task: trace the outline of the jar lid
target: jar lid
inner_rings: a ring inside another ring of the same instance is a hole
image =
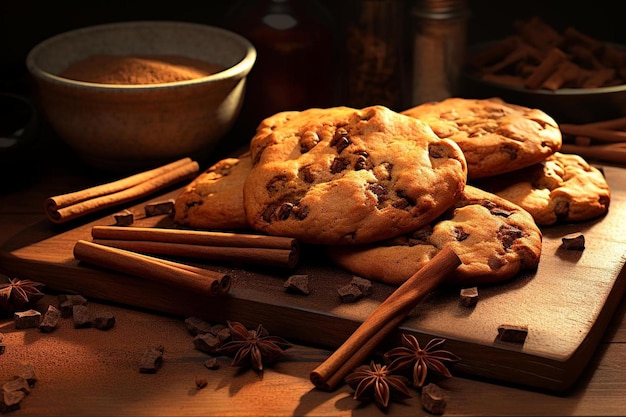
[[[423,17],[427,17],[433,19],[447,19],[466,15],[469,11],[467,0],[418,0],[415,5],[412,12],[414,16]]]

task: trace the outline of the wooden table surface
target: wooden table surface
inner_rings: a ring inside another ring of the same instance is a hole
[[[17,416],[149,416],[380,416],[384,415],[405,416],[430,415],[422,408],[418,393],[403,403],[393,403],[385,413],[373,404],[365,404],[352,399],[352,390],[345,385],[330,393],[316,390],[309,380],[309,373],[332,352],[323,348],[297,345],[286,351],[285,357],[260,376],[250,370],[242,372],[229,365],[228,358],[220,358],[220,369],[210,370],[203,365],[208,355],[195,349],[183,319],[96,300],[88,300],[92,311],[110,311],[116,316],[116,325],[112,330],[75,329],[70,320],[61,320],[59,327],[51,333],[43,333],[36,329],[16,329],[12,318],[0,318],[0,329],[6,349],[0,356],[0,384],[11,378],[24,361],[35,365],[38,381],[19,409],[9,414]],[[458,376],[441,382],[447,396],[446,416],[626,416],[626,300],[622,300],[593,358],[574,387],[562,395]],[[32,155],[2,160],[2,177],[0,181],[0,245],[10,237],[44,218],[42,205],[45,198],[93,185],[108,179],[82,165],[69,150],[52,137],[47,137],[34,146]],[[139,360],[146,347],[161,343],[165,348],[163,365],[156,374],[143,374],[138,371]],[[196,389],[196,377],[207,378],[208,384],[204,389]],[[41,303],[55,303],[56,294],[48,294]]]

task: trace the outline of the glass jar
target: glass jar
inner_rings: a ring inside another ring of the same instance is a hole
[[[459,92],[460,75],[465,57],[467,25],[469,10],[466,0],[417,0],[412,10],[412,74],[411,78],[412,86],[411,107],[430,101],[437,101],[456,96]]]

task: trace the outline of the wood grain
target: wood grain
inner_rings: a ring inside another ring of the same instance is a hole
[[[536,273],[521,275],[513,281],[496,286],[480,288],[480,301],[474,309],[462,308],[458,302],[458,289],[440,290],[430,295],[412,312],[399,330],[390,336],[388,343],[394,343],[400,331],[410,332],[423,341],[435,336],[447,338],[446,349],[459,353],[463,360],[455,366],[455,373],[559,392],[566,390],[577,380],[591,358],[607,324],[625,290],[625,281],[623,269],[626,244],[623,234],[626,224],[621,214],[626,208],[626,173],[618,168],[606,167],[605,173],[613,191],[610,210],[606,217],[594,221],[545,229],[543,251],[539,269]],[[72,248],[77,239],[89,239],[91,226],[113,224],[110,215],[66,229],[54,228],[44,219],[6,242],[0,256],[3,267],[60,289],[77,291],[91,298],[105,300],[179,316],[199,315],[216,320],[237,320],[249,325],[261,323],[271,332],[294,340],[331,348],[338,347],[392,291],[392,287],[375,283],[373,295],[354,304],[341,304],[336,289],[351,280],[351,274],[331,266],[319,249],[303,247],[301,262],[295,272],[269,269],[244,269],[234,263],[210,265],[232,276],[233,280],[230,297],[209,302],[203,297],[179,293],[167,286],[79,264],[72,256]],[[498,325],[505,323],[529,326],[529,334],[523,346],[499,343],[495,340]],[[284,293],[283,282],[292,273],[308,274],[312,284],[311,295],[307,297]],[[587,248],[582,252],[560,250],[561,237],[577,231],[585,233]],[[167,219],[150,219],[156,224],[140,224],[148,226],[163,226]],[[157,199],[169,198],[167,194]]]

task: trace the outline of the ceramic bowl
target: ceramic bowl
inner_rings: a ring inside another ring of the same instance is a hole
[[[256,50],[248,40],[237,34],[221,28],[192,23],[167,21],[138,21],[106,24],[87,27],[59,34],[37,44],[28,54],[26,60],[27,67],[37,85],[37,96],[44,114],[57,134],[90,165],[107,170],[128,171],[160,165],[182,157],[205,158],[233,126],[240,112],[244,97],[246,79],[256,60]],[[109,84],[79,81],[59,76],[70,64],[99,54],[118,55],[174,55],[194,59],[221,66],[223,70],[210,75],[189,80],[154,84]]]

